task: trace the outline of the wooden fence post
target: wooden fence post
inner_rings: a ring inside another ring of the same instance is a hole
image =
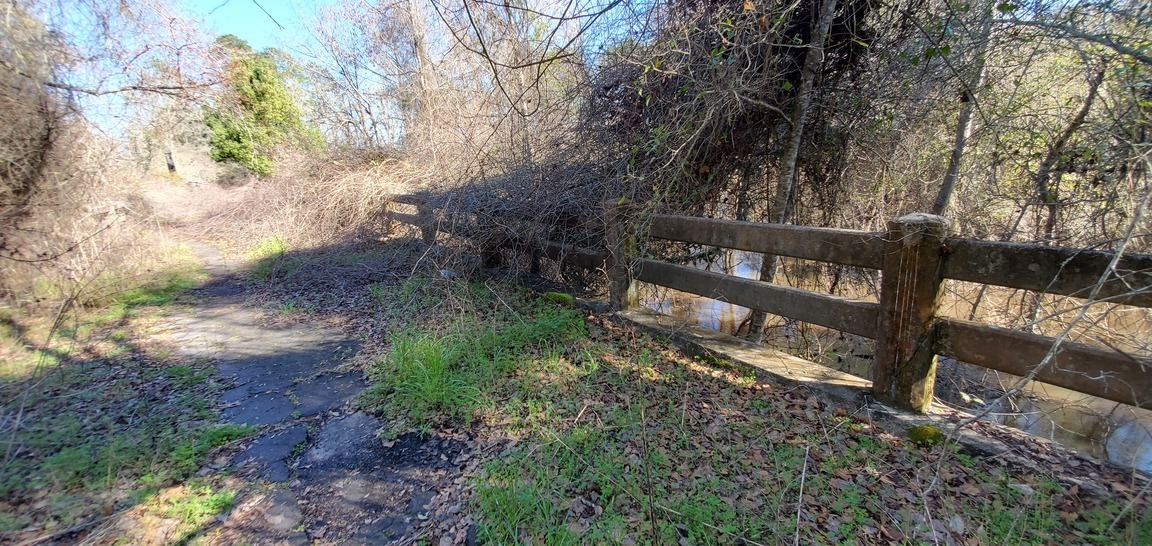
[[[417,206],[417,215],[422,238],[425,243],[429,245],[435,244],[437,232],[433,210],[425,201],[422,200]]]
[[[923,413],[930,408],[933,396],[936,370],[936,356],[933,351],[932,322],[937,310],[942,287],[943,240],[948,234],[949,220],[939,216],[917,213],[890,220],[883,261],[876,355],[873,372],[873,390],[878,400],[903,408]]]
[[[383,214],[384,222],[384,236],[387,237],[391,236],[395,231],[397,222],[393,217],[395,206],[394,200],[390,198],[385,202]]]
[[[638,285],[631,275],[630,270],[637,261],[639,254],[634,222],[636,209],[630,201],[621,200],[604,202],[604,210],[605,230],[608,255],[609,304],[612,310],[625,310],[639,306]]]

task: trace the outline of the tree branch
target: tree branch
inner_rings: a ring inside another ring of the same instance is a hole
[[[1118,42],[1108,35],[1089,33],[1074,27],[1061,24],[1042,21],[1023,20],[1014,17],[995,21],[1001,24],[1008,24],[1043,29],[1068,37],[1087,41],[1101,45],[1121,54],[1129,56],[1142,63],[1152,65],[1152,56],[1144,52],[1143,48],[1139,49]]]

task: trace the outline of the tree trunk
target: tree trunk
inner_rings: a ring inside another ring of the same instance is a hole
[[[1091,79],[1088,94],[1078,113],[1051,144],[1037,171],[1036,181],[1037,203],[1046,208],[1046,216],[1040,237],[1041,244],[1055,246],[1059,244],[1057,229],[1059,211],[1058,184],[1061,174],[1056,172],[1055,179],[1056,184],[1053,184],[1053,170],[1063,154],[1068,142],[1079,128],[1084,124],[1093,104],[1105,74],[1101,68]],[[1040,310],[1045,296],[1042,293],[1037,292],[1030,295],[1026,316],[1025,328],[1035,334]]]
[[[801,80],[795,101],[788,142],[784,152],[780,178],[775,195],[766,219],[771,222],[786,223],[790,220],[795,192],[797,163],[803,136],[803,129],[810,107],[814,85],[824,57],[824,44],[837,8],[837,0],[823,0],[813,36],[805,57],[801,73]],[[763,255],[759,279],[763,282],[773,282],[778,265],[778,257],[773,255]],[[766,321],[766,313],[756,310],[750,317],[750,326],[748,338],[760,340]]]
[[[1078,129],[1084,124],[1096,97],[1105,75],[1103,70],[1099,70],[1090,81],[1090,87],[1081,109],[1064,130],[1050,145],[1045,157],[1040,164],[1037,171],[1036,184],[1037,197],[1039,204],[1047,208],[1047,219],[1045,223],[1042,240],[1043,244],[1052,245],[1056,243],[1055,231],[1059,205],[1057,191],[1051,184],[1053,175],[1052,171],[1061,157],[1068,142]]]
[[[975,60],[975,72],[971,84],[965,83],[966,88],[962,90],[962,101],[958,117],[953,147],[946,172],[937,196],[930,212],[935,215],[943,215],[947,209],[956,186],[966,146],[972,131],[971,118],[976,105],[975,91],[983,87],[986,70],[986,55],[990,46],[992,15],[992,3],[989,1],[981,21],[980,40]]]

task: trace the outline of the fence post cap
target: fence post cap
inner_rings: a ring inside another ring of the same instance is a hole
[[[889,221],[889,231],[895,236],[906,246],[919,245],[925,236],[931,239],[941,239],[948,236],[951,223],[950,219],[941,216],[924,213],[912,213],[893,219]]]
[[[891,220],[890,223],[904,225],[915,224],[938,225],[947,227],[951,224],[951,220],[942,216],[925,213],[910,213]]]

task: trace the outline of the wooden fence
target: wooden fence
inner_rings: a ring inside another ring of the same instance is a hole
[[[500,249],[508,249],[529,254],[534,260],[543,257],[564,264],[591,270],[604,269],[609,254],[603,248],[592,250],[577,247],[568,243],[527,236],[507,229],[494,229],[490,226],[479,226],[470,218],[446,217],[441,213],[442,209],[433,199],[423,195],[401,195],[393,197],[385,214],[387,221],[406,223],[420,228],[422,239],[429,244],[435,243],[438,233],[444,233],[471,240],[480,248],[482,260],[486,268],[500,265]],[[414,213],[400,212],[395,205],[406,206],[415,209]],[[574,218],[560,219],[567,226],[576,225],[579,220]],[[540,222],[538,218],[515,218],[521,222]]]
[[[1022,377],[1034,372],[1035,380],[1138,407],[1152,409],[1152,361],[1116,351],[1065,341],[1057,345],[1054,338],[936,315],[945,278],[1142,307],[1152,307],[1152,255],[1121,254],[1091,250],[981,241],[947,236],[948,220],[933,215],[913,214],[889,221],[887,232],[881,233],[664,215],[636,218],[636,206],[623,202],[606,202],[603,213],[607,249],[581,249],[561,242],[526,238],[513,233],[492,234],[437,217],[437,208],[425,196],[399,196],[393,202],[417,208],[415,215],[388,210],[387,219],[419,226],[425,242],[434,243],[439,231],[473,239],[477,233],[486,266],[497,260],[500,248],[508,248],[588,269],[604,269],[608,272],[610,304],[618,310],[638,306],[637,280],[831,328],[877,340],[872,382],[876,398],[913,411],[926,411],[932,402],[937,354]],[[757,281],[639,257],[639,232],[648,237],[882,270],[880,303],[856,300]]]
[[[604,206],[609,248],[614,259],[610,272],[610,299],[617,308],[636,306],[635,281],[642,281],[844,331],[877,340],[873,372],[873,392],[878,399],[908,409],[925,412],[932,402],[937,354],[1022,377],[1034,372],[1036,380],[1130,405],[1152,409],[1152,361],[1112,350],[1066,341],[1057,345],[1054,338],[936,315],[945,278],[1143,307],[1152,307],[1152,255],[1122,255],[1092,250],[991,242],[948,237],[948,221],[935,215],[913,214],[889,221],[887,233],[869,232],[664,215],[646,217],[644,236],[882,270],[880,303],[860,301],[716,273],[638,257],[632,206],[611,201]],[[1056,353],[1039,369],[1051,351]]]

